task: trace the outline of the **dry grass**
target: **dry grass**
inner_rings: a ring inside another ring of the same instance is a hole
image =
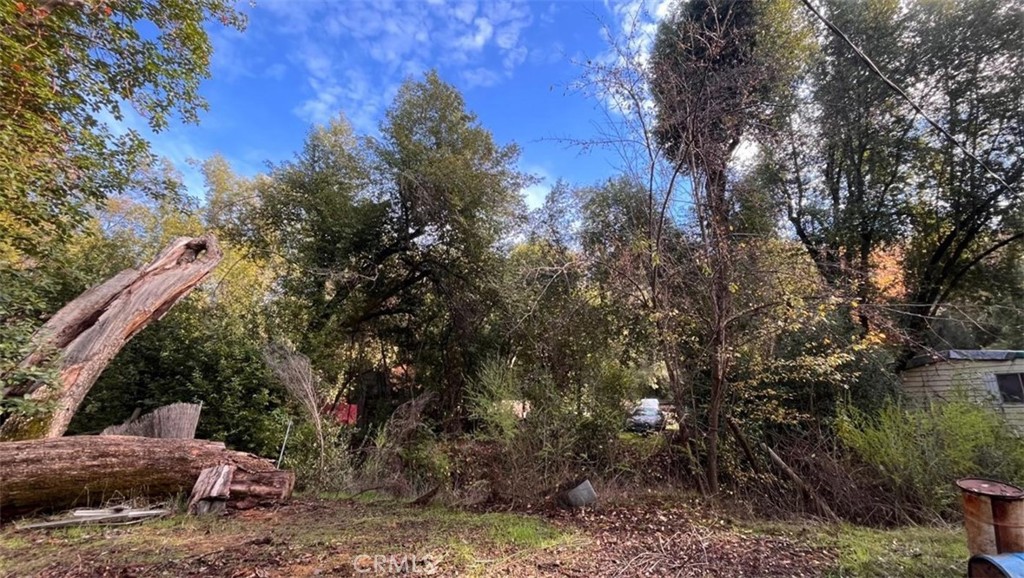
[[[320,468],[324,469],[325,451],[324,426],[321,414],[321,403],[319,389],[319,379],[308,358],[283,344],[275,343],[267,346],[264,351],[264,358],[267,365],[289,393],[300,405],[316,431],[320,454]]]

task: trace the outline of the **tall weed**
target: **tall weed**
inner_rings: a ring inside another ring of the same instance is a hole
[[[957,392],[951,399],[921,407],[907,408],[896,402],[889,402],[875,415],[869,415],[851,408],[846,409],[840,417],[837,430],[841,442],[874,470],[888,486],[901,506],[905,508],[917,508],[943,518],[956,517],[959,511],[958,492],[954,485],[955,479],[972,476],[991,478],[1014,483],[1024,482],[1024,444],[999,413],[991,408],[969,400],[965,392]]]

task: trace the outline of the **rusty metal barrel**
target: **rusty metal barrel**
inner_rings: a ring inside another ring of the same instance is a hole
[[[965,478],[955,482],[962,492],[964,515],[964,524],[967,535],[968,550],[972,556],[1024,552],[1024,489],[998,481],[979,478]]]

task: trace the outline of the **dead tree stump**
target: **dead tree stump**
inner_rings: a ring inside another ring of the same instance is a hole
[[[121,425],[109,426],[102,431],[100,435],[121,435],[173,439],[194,439],[201,411],[201,404],[177,403],[161,407],[149,413],[134,419],[130,419]]]
[[[21,384],[0,390],[0,397],[16,396],[51,404],[51,409],[33,417],[15,416],[0,425],[0,440],[18,440],[59,437],[63,435],[82,401],[102,371],[129,340],[150,323],[161,318],[176,303],[207,277],[222,258],[222,252],[212,234],[199,238],[177,238],[149,264],[140,270],[129,269],[88,290],[56,313],[34,337],[34,351],[21,362],[22,367],[37,366],[56,355],[59,376],[55,383],[38,382]]]

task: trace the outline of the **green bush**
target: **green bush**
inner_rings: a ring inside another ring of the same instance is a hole
[[[296,476],[296,484],[299,490],[330,492],[347,490],[352,478],[352,462],[349,449],[351,428],[327,420],[323,423],[325,444],[323,456],[321,456],[318,437],[314,426],[309,420],[301,419],[294,423],[286,449],[282,468],[295,470]]]
[[[519,427],[519,417],[515,414],[511,400],[524,400],[525,394],[520,382],[520,377],[509,364],[496,360],[489,360],[483,364],[476,379],[468,390],[466,395],[470,418],[477,424],[477,436],[493,441],[507,442],[513,439]]]
[[[888,485],[902,508],[914,508],[943,517],[955,517],[959,511],[958,492],[953,484],[957,478],[975,476],[997,479],[1013,483],[1024,481],[1024,444],[1002,417],[990,407],[970,401],[962,391],[947,401],[909,410],[894,402],[887,403],[874,417],[850,408],[841,415],[838,426],[839,439],[864,462],[875,469],[883,482]]]
[[[516,498],[527,497],[579,476],[611,472],[615,465],[616,450],[626,417],[627,402],[635,399],[643,379],[634,368],[611,361],[595,363],[570,391],[560,391],[547,372],[518,370],[500,360],[492,360],[485,363],[467,393],[471,417],[476,425],[476,436],[496,445],[499,453],[495,481],[497,491]],[[529,408],[525,417],[518,417],[513,408],[520,403]]]
[[[424,491],[438,485],[448,486],[451,478],[452,466],[450,458],[439,446],[433,436],[420,435],[408,445],[400,449],[398,453],[400,457],[405,478],[415,491]]]
[[[220,304],[210,301],[198,290],[182,300],[160,321],[152,324],[131,340],[104,371],[85,399],[68,429],[71,434],[95,433],[107,426],[121,423],[138,408],[145,412],[175,402],[204,403],[197,431],[197,438],[223,441],[231,448],[276,458],[288,418],[286,393],[266,368],[261,351],[261,337],[244,318],[233,314]]]

